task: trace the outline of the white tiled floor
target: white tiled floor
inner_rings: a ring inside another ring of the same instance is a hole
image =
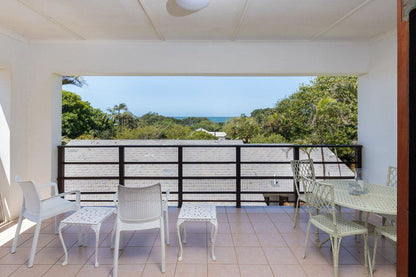
[[[317,276],[321,277],[333,276],[332,253],[328,245],[319,248],[315,245],[313,233],[308,244],[306,260],[302,258],[308,216],[305,208],[302,208],[297,228],[292,229],[294,207],[248,207],[239,209],[231,207],[216,207],[219,223],[219,231],[215,248],[217,261],[212,261],[209,252],[209,236],[210,228],[204,223],[187,224],[188,242],[184,246],[184,258],[182,262],[177,262],[178,244],[176,233],[176,220],[179,210],[172,206],[169,211],[171,244],[166,248],[166,274],[160,273],[160,240],[157,230],[142,231],[126,233],[123,238],[126,247],[120,251],[119,266],[119,276],[214,276],[218,277],[247,276]],[[19,246],[15,254],[10,254],[11,237],[5,241],[4,236],[0,248],[0,276],[60,276],[111,276],[113,252],[109,247],[110,234],[114,219],[114,216],[103,224],[100,235],[99,268],[94,268],[93,264],[94,244],[95,240],[93,232],[88,233],[88,247],[77,247],[76,227],[64,229],[64,237],[69,248],[69,265],[61,266],[64,254],[58,236],[53,234],[53,225],[51,220],[44,223],[39,241],[34,267],[30,269],[26,267],[32,240],[33,227],[24,232],[19,241]],[[343,239],[340,255],[339,276],[366,276],[363,264],[363,249],[362,240],[356,240],[353,236]],[[375,277],[386,276],[395,276],[395,248],[387,239],[381,239],[377,253]],[[16,224],[9,224],[0,230],[0,234],[5,234]],[[342,214],[354,218],[355,212],[345,210]],[[372,250],[373,238],[370,238],[370,249]]]

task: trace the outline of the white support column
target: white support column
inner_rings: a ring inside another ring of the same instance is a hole
[[[45,182],[56,181],[57,173],[57,146],[61,144],[61,112],[62,80],[60,75],[43,72],[36,72],[32,70],[31,87],[29,98],[31,103],[29,109],[29,113],[28,117],[30,118],[29,135],[32,139],[29,142],[28,169],[28,173],[31,178],[38,182]]]
[[[381,184],[386,184],[388,166],[397,166],[397,160],[397,68],[396,35],[394,34],[372,43],[370,50],[370,60],[369,73],[358,78],[358,143],[363,145],[363,167],[368,169],[368,177],[369,181]]]

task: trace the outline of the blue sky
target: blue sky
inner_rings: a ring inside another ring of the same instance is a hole
[[[93,107],[104,110],[120,103],[126,103],[130,112],[138,116],[142,115],[148,112],[155,112],[167,116],[224,116],[228,117],[239,116],[244,113],[249,116],[252,110],[260,108],[273,107],[279,100],[296,92],[300,84],[309,84],[311,77],[217,77],[183,76],[90,76],[84,78],[88,85],[82,88],[69,85],[64,86],[63,89],[74,92],[80,95],[84,101],[90,102]]]

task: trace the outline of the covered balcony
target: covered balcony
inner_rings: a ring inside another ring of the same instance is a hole
[[[387,240],[382,239],[376,259],[377,269],[374,276],[406,276],[413,271],[407,262],[412,253],[409,241],[409,181],[409,146],[408,51],[408,16],[413,7],[409,1],[358,0],[354,1],[254,1],[250,0],[212,1],[207,7],[195,12],[187,12],[178,8],[173,0],[73,1],[4,0],[0,12],[0,189],[3,216],[0,237],[0,274],[16,276],[55,276],[62,273],[71,276],[96,275],[108,276],[112,270],[112,252],[107,245],[114,218],[110,218],[103,226],[100,238],[100,268],[94,268],[90,260],[94,251],[93,247],[77,248],[75,231],[67,228],[65,236],[71,239],[69,265],[61,267],[63,254],[58,237],[54,235],[51,220],[43,225],[34,268],[25,267],[34,229],[30,222],[24,222],[24,230],[16,254],[9,254],[16,220],[22,205],[22,193],[14,178],[15,174],[40,183],[55,181],[63,183],[59,147],[61,143],[61,76],[73,75],[168,76],[295,76],[358,75],[358,145],[362,146],[361,166],[368,170],[368,181],[385,185],[387,168],[396,165],[399,171],[398,204],[399,229],[396,267],[396,248]],[[309,256],[304,260],[301,253],[308,217],[306,208],[302,206],[299,226],[293,230],[293,206],[249,207],[236,198],[234,207],[217,207],[220,226],[217,248],[217,263],[212,262],[208,254],[208,231],[203,225],[190,229],[183,263],[176,261],[175,233],[167,252],[167,276],[259,276],[332,276],[331,251],[328,244],[321,248],[315,247],[313,235],[308,246]],[[126,246],[120,257],[120,273],[148,276],[159,273],[157,232],[135,232],[124,239]],[[340,276],[362,276],[364,272],[361,242],[353,238],[344,240],[340,252]],[[176,220],[179,209],[173,206],[168,210],[172,225]],[[350,218],[356,217],[355,211],[346,209],[343,213]],[[247,162],[246,168],[253,176],[257,169]],[[380,225],[379,218],[371,217],[369,221]],[[269,182],[276,178],[265,173]],[[237,164],[238,156],[230,162]]]

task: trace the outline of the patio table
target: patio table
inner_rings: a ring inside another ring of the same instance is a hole
[[[98,251],[99,235],[100,229],[102,222],[116,211],[116,208],[102,207],[86,207],[77,211],[71,215],[60,222],[59,229],[59,235],[61,240],[65,255],[64,261],[62,265],[68,265],[68,254],[67,250],[62,234],[62,230],[65,226],[70,225],[76,225],[80,227],[90,227],[94,230],[96,239],[95,244],[95,262],[94,266],[97,267],[99,266],[98,261]],[[79,245],[81,246],[86,244],[86,232],[84,235],[84,242],[79,241]],[[82,241],[82,235],[81,238]]]
[[[349,192],[349,183],[354,182],[350,180],[326,180],[323,182],[334,185],[335,200],[335,204],[345,207],[365,212],[372,213],[393,215],[397,215],[397,188],[382,185],[367,183],[366,186],[366,191],[364,194],[356,195],[351,195]]]
[[[182,245],[182,241],[186,244],[186,235],[185,222],[208,222],[212,224],[211,235],[211,250],[212,258],[215,262],[216,258],[214,252],[215,241],[218,230],[218,223],[216,213],[216,209],[215,205],[208,204],[184,203],[181,208],[177,223],[177,230],[179,242],[179,254],[178,261],[182,261],[183,250]],[[181,238],[181,228],[183,233],[183,241]]]

